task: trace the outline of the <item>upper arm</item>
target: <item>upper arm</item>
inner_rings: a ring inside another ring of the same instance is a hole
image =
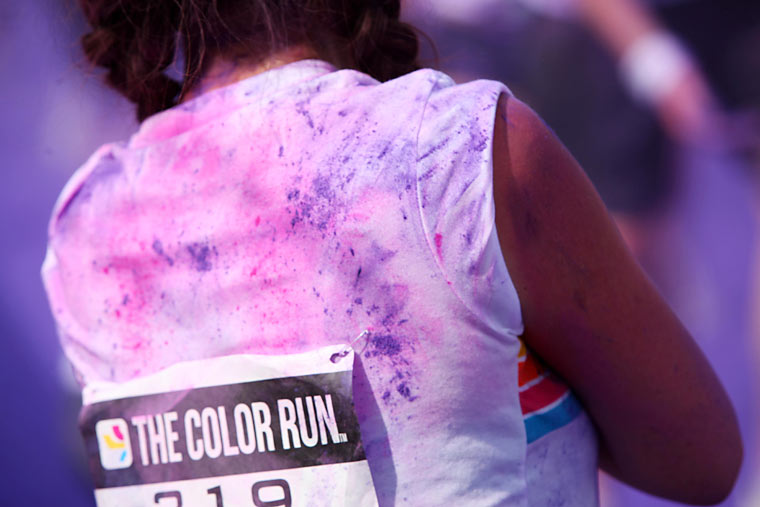
[[[519,101],[502,97],[497,114],[494,145],[494,187],[497,229],[502,250],[521,302],[525,330],[524,341],[572,386],[599,429],[602,446],[609,453],[608,470],[633,485],[662,496],[693,502],[717,501],[731,489],[741,458],[741,444],[733,410],[723,389],[695,343],[628,251],[598,195],[577,163],[535,113]]]

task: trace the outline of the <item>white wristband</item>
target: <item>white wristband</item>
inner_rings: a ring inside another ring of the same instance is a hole
[[[681,77],[691,66],[691,59],[688,53],[675,38],[662,31],[654,31],[641,36],[626,48],[619,62],[621,75],[633,96],[645,103],[656,104],[675,87]]]

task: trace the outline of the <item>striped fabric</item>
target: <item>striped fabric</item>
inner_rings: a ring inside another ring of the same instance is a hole
[[[538,358],[529,351],[525,345],[521,342],[518,367],[519,398],[526,430],[527,440],[529,444],[553,431],[565,426],[575,419],[581,413],[581,406],[567,385],[540,362]]]

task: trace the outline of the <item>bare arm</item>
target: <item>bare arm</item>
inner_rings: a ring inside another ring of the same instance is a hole
[[[603,468],[614,476],[649,493],[684,502],[700,504],[717,503],[730,492],[742,460],[742,447],[735,415],[729,399],[702,353],[627,250],[606,210],[581,168],[533,111],[515,99],[502,97],[497,115],[494,151],[494,185],[497,227],[502,250],[520,298],[525,326],[524,341],[569,382],[597,425],[603,450],[601,458]]]
[[[713,117],[719,109],[717,102],[706,79],[696,64],[684,49],[681,56],[674,62],[668,59],[659,62],[659,66],[671,67],[669,71],[677,77],[660,92],[657,97],[649,97],[662,124],[673,139],[681,141],[702,142],[719,134],[713,125],[718,119]],[[668,32],[650,8],[640,0],[577,0],[577,9],[582,21],[612,53],[618,61],[625,61],[631,50],[637,43],[654,34]],[[656,59],[658,55],[650,55]],[[646,66],[649,71],[654,70]]]
[[[649,32],[662,29],[656,18],[637,0],[578,0],[577,4],[579,13],[585,23],[616,56],[620,57],[635,40]]]

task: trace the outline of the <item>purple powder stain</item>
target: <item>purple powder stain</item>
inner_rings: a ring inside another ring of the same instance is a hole
[[[423,181],[431,179],[434,175],[435,172],[439,169],[438,165],[434,165],[434,166],[426,171],[426,172],[419,176],[418,180]]]
[[[417,161],[419,162],[432,155],[439,150],[448,144],[449,140],[449,138],[445,138],[444,140],[432,147],[424,154],[419,157],[418,157]]]
[[[387,328],[391,327],[399,314],[405,306],[405,301],[399,301],[392,299],[385,303],[384,307],[385,315],[380,323]]]
[[[191,257],[191,263],[194,270],[201,272],[206,272],[211,270],[212,266],[210,257],[217,254],[215,247],[210,247],[206,244],[194,243],[187,246],[186,248]]]
[[[391,144],[387,144],[381,152],[377,157],[378,160],[382,160],[387,154],[391,146]]]
[[[410,389],[406,382],[401,382],[396,388],[397,392],[403,397],[409,401],[414,401],[419,397],[412,394]]]
[[[287,200],[295,205],[295,217],[290,221],[293,228],[299,223],[304,223],[317,229],[326,235],[330,223],[334,218],[340,207],[331,183],[331,178],[324,176],[318,176],[311,181],[311,193],[303,193],[296,188],[290,190],[287,194]]]
[[[318,176],[312,180],[312,188],[315,194],[319,197],[330,201],[335,198],[335,193],[332,189],[330,183],[330,178],[323,176]]]
[[[365,354],[369,357],[380,355],[389,357],[398,355],[401,351],[401,343],[397,338],[389,334],[386,335],[371,335],[369,340],[371,348],[373,349]]]
[[[309,128],[314,129],[314,123],[310,113],[305,107],[308,102],[300,102],[296,104],[296,109],[297,113],[303,116],[306,120]]]
[[[396,255],[397,251],[392,250],[384,248],[375,242],[374,241],[371,247],[371,251],[372,255],[376,258],[379,263],[385,262]]]
[[[164,252],[162,244],[160,240],[156,239],[152,244],[152,248],[154,252],[166,261],[169,266],[174,266],[174,260]]]
[[[311,217],[314,206],[310,197],[306,195],[303,200],[300,202],[298,211],[302,217],[307,219]]]
[[[488,133],[478,130],[478,122],[477,118],[474,118],[471,124],[471,128],[469,129],[471,138],[470,149],[471,152],[475,151],[480,152],[484,151],[488,146]]]
[[[484,151],[487,147],[488,140],[486,139],[482,139],[471,147],[472,151],[476,151],[480,152]]]

